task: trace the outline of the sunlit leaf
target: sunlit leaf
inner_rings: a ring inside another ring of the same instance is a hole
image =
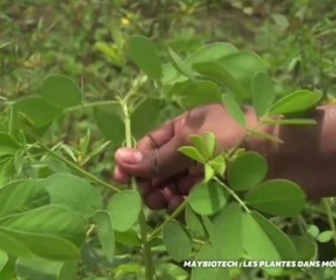
[[[258,116],[261,116],[265,114],[275,100],[275,92],[274,87],[272,81],[268,75],[264,72],[257,72],[253,78],[252,85],[251,95],[252,99],[252,103],[254,107]]]
[[[237,102],[232,95],[227,94],[222,96],[222,100],[227,109],[231,115],[241,126],[245,127],[246,125],[246,121],[244,113],[240,106]]]
[[[195,147],[191,146],[184,146],[180,148],[177,150],[190,158],[195,160],[201,163],[204,163],[206,159],[205,159]]]
[[[322,94],[320,93],[313,92],[309,90],[299,90],[285,96],[279,100],[270,108],[269,113],[273,115],[286,114],[287,114],[300,111],[307,109],[308,109],[314,106],[319,102],[322,97]]]

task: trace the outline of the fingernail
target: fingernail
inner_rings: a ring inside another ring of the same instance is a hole
[[[117,151],[117,157],[119,157],[119,159],[125,163],[130,164],[135,164],[141,162],[141,161],[143,158],[143,156],[141,152],[137,150],[132,149],[122,148]]]

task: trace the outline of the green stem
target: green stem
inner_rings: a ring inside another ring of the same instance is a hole
[[[152,254],[148,236],[147,225],[145,215],[142,208],[139,216],[139,220],[140,234],[143,246],[143,252],[145,271],[145,280],[153,280],[154,272],[154,266],[152,262]],[[125,137],[126,147],[131,148],[133,147],[132,142],[132,138],[131,121],[129,112],[128,107],[125,101],[120,100],[123,110],[124,115],[125,131]],[[139,191],[135,177],[131,177],[131,182],[132,190]]]
[[[41,144],[39,144],[39,147],[51,155],[64,163],[70,168],[83,176],[92,182],[112,190],[113,194],[114,193],[121,191],[117,188],[109,184],[95,176],[91,174],[74,163],[65,158],[64,158],[48,148]]]
[[[163,227],[168,221],[172,220],[178,216],[185,208],[188,202],[188,198],[186,198],[176,209],[173,213],[166,218],[160,225],[151,232],[149,236],[149,240],[150,240],[156,237],[161,231]]]
[[[251,213],[250,209],[247,206],[244,201],[242,201],[238,195],[232,190],[221,181],[218,177],[214,177],[214,180],[220,184],[234,199],[238,202],[247,213]]]
[[[324,208],[325,208],[328,221],[330,228],[333,232],[333,242],[336,250],[336,227],[335,222],[333,218],[332,211],[329,199],[327,198],[323,198],[322,201]]]
[[[90,103],[82,104],[77,106],[71,107],[65,110],[68,112],[74,111],[86,108],[97,107],[97,106],[114,105],[119,104],[118,101],[114,100],[110,100],[106,101],[99,101]]]

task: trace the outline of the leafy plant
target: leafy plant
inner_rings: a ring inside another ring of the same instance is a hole
[[[247,135],[282,142],[256,130],[259,125],[314,125],[313,121],[302,117],[302,112],[313,108],[321,100],[322,94],[305,89],[277,98],[273,83],[261,58],[251,52],[241,51],[226,42],[207,45],[184,59],[172,49],[168,50],[169,62],[164,66],[156,47],[151,40],[141,35],[129,37],[119,45],[119,67],[133,67],[127,59],[135,63],[144,73],[137,76],[127,92],[111,100],[97,103],[84,102],[82,90],[71,78],[61,75],[50,75],[43,81],[39,94],[20,98],[6,104],[6,114],[0,134],[0,166],[1,178],[0,201],[0,247],[3,264],[0,271],[0,279],[14,279],[18,276],[24,279],[75,279],[78,269],[96,257],[106,264],[108,277],[115,279],[185,279],[204,279],[206,272],[213,279],[230,279],[233,273],[249,273],[240,268],[235,272],[229,269],[202,270],[196,267],[189,273],[178,265],[185,260],[308,260],[316,258],[315,238],[322,243],[336,237],[328,231],[318,233],[313,229],[301,231],[291,224],[291,232],[277,221],[285,219],[295,221],[305,207],[306,197],[298,185],[282,178],[267,180],[267,161],[257,153],[239,149],[241,142],[232,150],[218,153],[216,139],[212,133],[190,136],[191,146],[181,147],[179,151],[204,166],[204,179],[172,214],[163,216],[163,221],[153,227],[149,222],[150,213],[143,204],[135,178],[132,178],[131,189],[108,183],[86,170],[85,164],[92,156],[109,147],[127,146],[134,147],[137,139],[156,125],[155,120],[164,118],[160,113],[160,104],[164,102],[184,109],[215,102],[222,102],[230,113],[245,130]],[[90,152],[90,133],[81,145],[81,151],[74,151],[60,139],[50,148],[44,143],[48,131],[74,111],[93,108],[91,116],[103,135],[109,140]],[[247,127],[242,107],[246,103],[252,104],[258,115],[258,125],[254,128]],[[281,268],[264,268],[264,274],[281,275],[295,273]],[[177,217],[185,215],[185,223],[180,223]],[[98,44],[99,49],[106,53],[106,48]],[[153,89],[151,94],[145,95],[148,88]],[[138,255],[131,255],[135,249]]]

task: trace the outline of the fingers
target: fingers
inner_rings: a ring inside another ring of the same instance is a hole
[[[177,176],[172,177],[166,180],[141,180],[139,183],[139,187],[144,195],[144,200],[147,206],[152,210],[167,209],[168,211],[172,211],[177,208],[179,204],[183,201],[183,197],[187,196],[192,188],[203,179],[203,175],[192,175],[187,172],[183,172]]]
[[[140,150],[147,150],[156,149],[164,145],[165,144],[174,137],[174,121],[171,121],[154,131],[147,135],[142,139],[138,142],[137,148]]]
[[[123,148],[116,151],[115,158],[116,162],[119,168],[119,170],[116,175],[119,175],[121,169],[125,173],[138,177],[145,178],[166,178],[172,175],[177,174],[191,165],[192,161],[177,150],[184,144],[182,138],[178,137],[174,137],[162,146],[158,148],[150,150],[143,150]],[[116,179],[122,176],[117,177]]]

